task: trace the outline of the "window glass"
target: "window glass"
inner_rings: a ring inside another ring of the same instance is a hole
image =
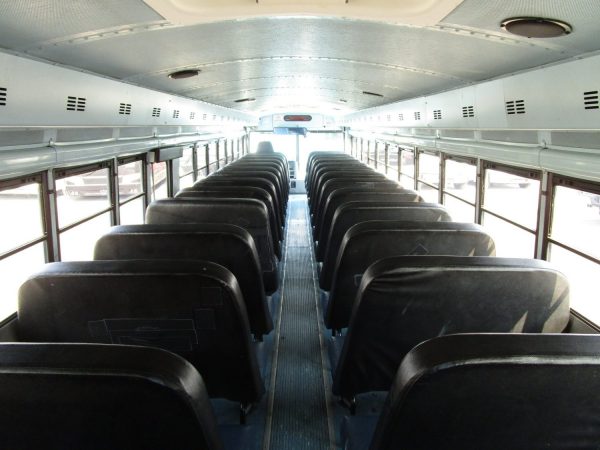
[[[153,200],[156,200],[168,197],[167,186],[167,166],[166,162],[160,162],[152,164],[153,180]]]
[[[188,187],[193,185],[193,151],[194,151],[192,147],[187,147],[189,148],[184,149],[182,157],[179,160],[179,166],[180,188],[181,189]]]
[[[77,175],[67,177],[57,181],[57,189],[61,189],[64,195],[58,197],[58,221],[61,228],[78,221],[105,209],[110,206],[108,177],[109,173],[108,169],[101,169]]]
[[[198,147],[197,152],[197,163],[198,165],[197,170],[198,170],[197,174],[197,178],[199,179],[204,176],[206,175],[206,152],[205,145],[203,145]]]
[[[40,243],[17,253],[0,261],[0,321],[14,313],[17,309],[18,291],[21,285],[30,275],[38,270],[43,266],[45,258],[44,245]]]
[[[419,156],[419,167],[418,180],[431,185],[435,186],[439,186],[439,180],[440,176],[439,167],[439,157],[437,156],[421,153]]]
[[[551,231],[551,237],[555,240],[565,244],[587,254],[600,259],[600,204],[600,195],[561,186],[556,186],[555,191],[553,217]]]
[[[106,213],[79,225],[67,231],[60,233],[59,237],[60,241],[61,261],[79,261],[92,260],[95,243],[98,239],[110,229],[110,214]]]
[[[134,195],[140,194],[144,191],[143,187],[142,172],[142,161],[135,161],[130,163],[119,165],[118,170],[119,194],[119,201],[121,202]]]
[[[492,211],[515,222],[525,226],[534,231],[537,225],[538,203],[540,184],[538,180],[530,179],[521,177],[504,172],[488,169],[486,172],[486,188],[484,198],[484,206],[487,210]]]
[[[402,150],[400,155],[401,161],[401,169],[400,184],[405,188],[410,189],[414,189],[414,152],[406,150]]]
[[[398,180],[398,159],[399,149],[390,145],[388,149],[388,164],[387,177],[390,179],[395,181]]]
[[[144,224],[144,203],[143,198],[140,197],[125,204],[120,207],[120,221],[122,225]]]
[[[570,291],[571,307],[595,323],[600,325],[600,300],[598,297],[598,280],[600,280],[600,265],[579,256],[571,252],[556,245],[550,244],[550,261],[567,276],[570,286]]]
[[[476,166],[451,160],[445,160],[445,191],[449,192],[456,196],[461,198],[473,204],[475,203],[476,193]],[[449,197],[445,195],[445,202]]]
[[[493,239],[496,245],[496,255],[503,257],[530,258],[534,257],[535,238],[534,234],[519,228],[507,222],[484,212],[483,217],[483,225],[485,229]]]
[[[470,205],[463,201],[450,196],[446,196],[444,202],[444,206],[449,212],[451,216],[453,221],[460,222],[466,222],[473,223],[475,220],[475,207]]]
[[[211,173],[215,171],[217,167],[217,147],[216,142],[213,142],[209,144],[209,152],[210,168],[209,172]]]
[[[31,183],[17,188],[9,189],[0,191],[0,211],[2,211],[2,217],[0,221],[0,254],[6,252],[35,239],[43,236],[43,231],[39,187],[39,183]]]
[[[421,196],[426,202],[431,203],[438,203],[439,200],[438,193],[439,192],[437,188],[432,188],[431,186],[423,184],[422,182],[419,182],[417,188]]]

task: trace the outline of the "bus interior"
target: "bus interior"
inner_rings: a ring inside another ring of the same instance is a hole
[[[600,2],[592,0],[2,0],[0,12],[0,449],[180,449],[273,450],[296,449],[593,449],[600,443],[600,302],[596,280],[600,280]]]

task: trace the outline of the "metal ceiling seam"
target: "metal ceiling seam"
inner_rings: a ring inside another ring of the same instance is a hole
[[[364,65],[420,74],[455,81],[468,82],[469,80],[444,73],[420,68],[369,61],[341,58],[292,55],[281,55],[278,56],[243,58],[231,60],[207,62],[204,63],[166,68],[159,71],[145,73],[123,78],[126,81],[133,81],[140,78],[161,75],[165,75],[171,72],[193,68],[200,69],[217,66],[232,64],[240,64],[248,62],[274,61],[281,60],[320,61]]]

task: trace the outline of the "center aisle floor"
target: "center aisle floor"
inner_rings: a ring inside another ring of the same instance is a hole
[[[317,308],[318,295],[315,265],[309,228],[307,199],[305,194],[290,195],[282,287],[281,308],[275,366],[275,379],[270,410],[270,440],[268,437],[264,448],[273,450],[298,449],[332,449],[330,427],[327,404],[326,389],[327,382],[323,369],[323,352],[320,338],[319,319]]]

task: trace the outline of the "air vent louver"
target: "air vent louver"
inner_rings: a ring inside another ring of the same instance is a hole
[[[442,111],[440,110],[434,110],[433,113],[434,120],[438,120],[442,119]]]
[[[404,118],[403,114],[398,114],[398,119],[399,121],[403,121],[404,119]]]
[[[180,111],[178,110],[174,110],[173,113],[173,118],[177,119],[178,118],[179,118]]]
[[[160,117],[161,113],[161,108],[156,107],[152,109],[152,117]]]
[[[120,103],[119,108],[119,114],[122,115],[130,115],[131,113],[131,108],[132,108],[131,104],[125,103]]]
[[[387,115],[387,121],[390,122],[391,120],[391,115]]]
[[[597,89],[596,91],[592,91],[584,92],[584,105],[586,110],[597,109],[599,109],[600,105],[599,104],[599,97]]]
[[[472,105],[468,105],[470,106],[466,106],[462,107],[462,117],[465,118],[474,117],[475,115],[474,110],[474,106]]]
[[[195,117],[195,112],[191,112],[190,115],[190,120],[193,120]]]
[[[207,120],[207,114],[203,114],[202,120],[205,120],[203,121]]]
[[[81,112],[85,111],[86,105],[86,98],[72,96],[68,96],[67,99],[67,108],[66,106],[67,111],[76,111]]]
[[[0,88],[0,106],[4,106],[6,105],[7,97],[7,88],[1,87]]]
[[[526,113],[524,100],[514,100],[512,101],[507,101],[506,104],[506,113],[509,115],[520,114],[524,114]]]
[[[414,112],[414,118],[415,120],[419,120],[421,119],[421,115],[420,112]]]

